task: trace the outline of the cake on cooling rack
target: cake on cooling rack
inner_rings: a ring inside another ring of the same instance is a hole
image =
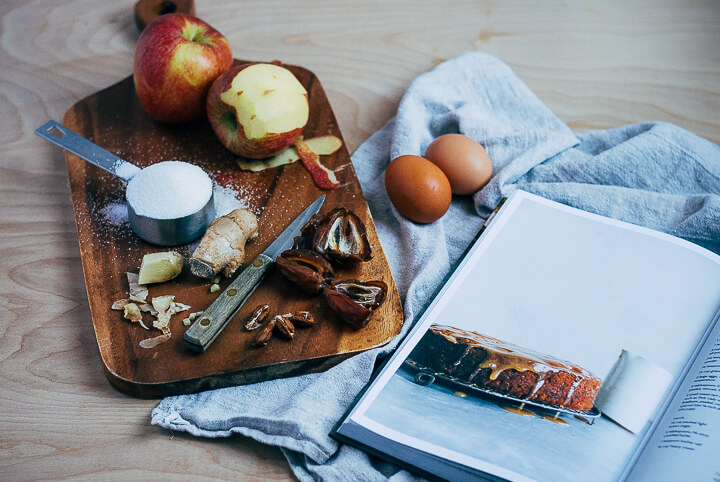
[[[510,344],[485,335],[448,326],[432,325],[407,359],[416,365],[499,394],[559,407],[582,411],[592,410],[595,397],[601,385],[601,380],[577,365]]]

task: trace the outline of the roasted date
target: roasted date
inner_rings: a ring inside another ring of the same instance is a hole
[[[366,228],[362,221],[354,212],[341,208],[335,208],[324,216],[316,215],[301,229],[302,234],[300,243],[302,247],[316,251],[329,260],[341,264],[350,264],[368,260],[372,258],[371,248],[367,238]]]
[[[245,324],[245,328],[249,331],[252,331],[260,327],[262,323],[267,317],[270,310],[270,306],[266,304],[262,304],[264,305],[259,305],[255,308],[253,310],[248,317]]]
[[[331,266],[324,258],[317,253],[313,251],[305,249],[291,249],[283,252],[280,256],[276,258],[276,266],[282,275],[305,291],[312,294],[320,293],[325,286],[327,286],[332,279],[334,274]]]
[[[329,306],[337,313],[339,317],[356,329],[366,326],[373,311],[383,303],[388,289],[386,284],[379,280],[363,282],[355,280],[345,280],[333,284],[324,290],[324,294]]]

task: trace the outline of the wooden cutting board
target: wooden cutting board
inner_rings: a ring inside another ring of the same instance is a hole
[[[137,272],[144,253],[168,250],[139,240],[122,217],[125,183],[67,152],[67,164],[90,311],[104,369],[111,383],[122,392],[141,397],[161,397],[324,370],[356,353],[385,344],[399,332],[403,321],[401,302],[346,146],[331,156],[321,156],[326,166],[335,170],[341,186],[329,192],[318,189],[300,162],[259,172],[241,171],[236,164],[237,157],[220,144],[206,119],[179,125],[160,124],[152,120],[140,106],[130,77],[77,103],[64,115],[64,125],[124,159],[143,167],[163,160],[176,159],[197,164],[207,171],[215,183],[232,191],[259,217],[259,237],[247,247],[247,259],[253,259],[308,205],[323,193],[327,195],[321,214],[339,206],[355,212],[365,223],[374,258],[353,269],[337,269],[335,279],[384,280],[389,287],[387,298],[366,327],[356,331],[341,321],[320,296],[307,296],[276,272],[270,274],[205,353],[190,352],[183,344],[186,314],[206,309],[218,293],[210,294],[208,282],[193,276],[187,269],[172,282],[149,286],[150,297],[172,294],[177,301],[190,305],[191,310],[172,316],[170,341],[150,349],[140,347],[139,341],[161,334],[156,330],[149,331],[122,318],[122,312],[110,310],[113,301],[127,297],[128,289],[125,272]],[[308,309],[319,322],[312,328],[298,329],[292,342],[275,337],[263,349],[250,346],[255,334],[244,330],[244,320],[255,306],[267,303],[276,314]],[[312,72],[297,66],[287,66],[309,91],[310,119],[304,131],[305,138],[328,134],[343,138],[321,83]],[[189,257],[196,244],[172,248]],[[146,324],[152,327],[149,315],[145,315]],[[222,290],[230,282],[222,280]]]

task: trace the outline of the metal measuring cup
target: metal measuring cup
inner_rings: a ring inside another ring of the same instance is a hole
[[[130,202],[126,202],[128,210],[128,216],[131,228],[139,237],[151,243],[164,246],[173,246],[185,244],[193,241],[203,235],[215,216],[214,196],[211,182],[209,176],[203,171],[211,186],[211,194],[205,205],[197,211],[183,217],[164,219],[159,219],[139,214]],[[126,181],[130,181],[134,176],[141,172],[141,168],[120,158],[63,126],[57,122],[51,120],[35,130],[35,134],[53,143],[98,167]]]

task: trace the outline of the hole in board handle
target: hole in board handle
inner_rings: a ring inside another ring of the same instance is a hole
[[[45,132],[48,134],[56,138],[61,138],[65,137],[65,133],[60,129],[56,126],[54,126]]]
[[[200,320],[200,326],[206,327],[210,325],[210,319],[206,317]]]
[[[164,1],[159,4],[157,13],[159,14],[157,15],[163,15],[176,12],[178,8],[176,4],[174,2],[170,1]]]

